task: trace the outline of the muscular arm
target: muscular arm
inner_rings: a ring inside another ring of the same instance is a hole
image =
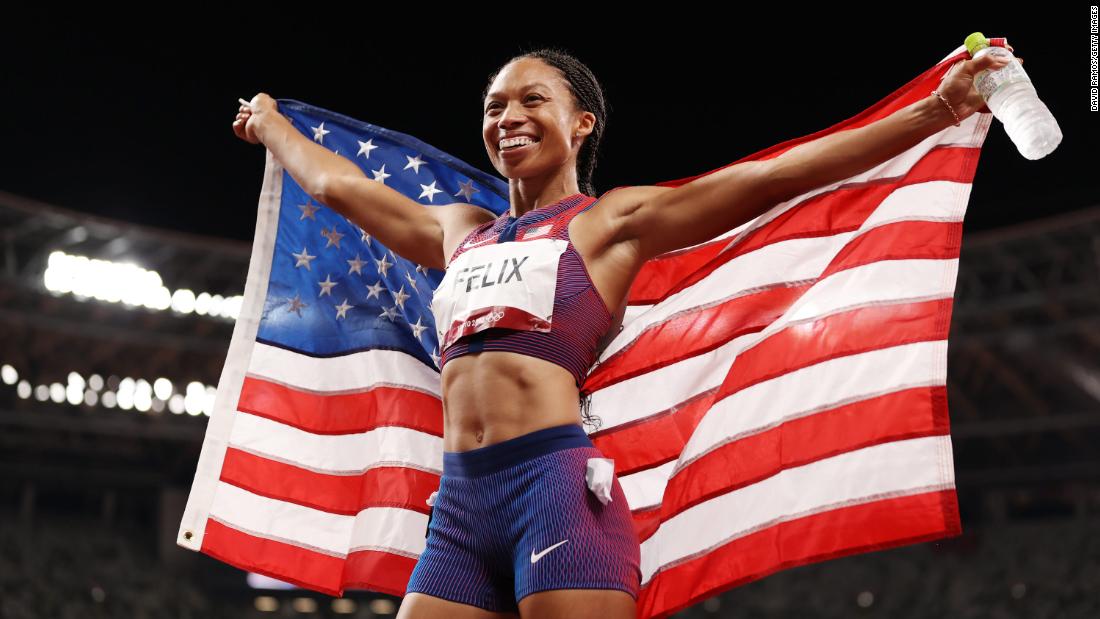
[[[328,178],[340,176],[365,176],[355,164],[306,137],[300,132],[280,113],[272,113],[257,128],[257,135],[261,141],[304,191],[319,202],[323,193],[325,182]]]
[[[776,205],[816,188],[859,174],[907,150],[922,140],[954,123],[954,119],[937,98],[929,96],[869,125],[828,135],[798,146],[773,159],[745,162],[727,167],[670,190],[652,193],[634,205],[627,206],[623,214],[622,238],[635,243],[644,259],[708,241],[757,217]]]
[[[777,203],[785,201],[812,190],[859,174],[906,151],[925,139],[954,124],[954,118],[935,96],[928,96],[877,121],[859,128],[838,132],[795,147],[774,158],[769,181]]]
[[[357,165],[304,136],[281,114],[274,114],[257,132],[259,138],[298,183],[313,199],[347,218],[401,257],[427,267],[441,270],[445,269],[444,240],[447,230],[463,231],[492,216],[488,212],[472,205],[460,204],[430,205],[422,204],[381,183],[368,178]]]

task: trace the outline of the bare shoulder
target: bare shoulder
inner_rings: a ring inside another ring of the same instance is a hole
[[[447,264],[460,242],[467,237],[473,229],[489,221],[496,219],[496,215],[486,209],[476,205],[465,203],[452,203],[436,207],[435,214],[442,231],[442,246],[445,260]]]
[[[584,229],[579,233],[590,238],[591,247],[607,247],[623,239],[624,224],[639,206],[655,196],[674,188],[661,186],[620,186],[604,192],[593,206],[584,213],[584,220],[580,226]]]
[[[656,186],[623,186],[610,189],[602,195],[588,212],[594,213],[593,219],[606,219],[610,221],[627,217],[642,204],[656,195],[673,189],[672,187]]]
[[[628,199],[638,202],[644,201],[646,199],[661,193],[674,189],[673,187],[659,186],[630,186],[621,188],[616,193],[626,193]]]
[[[460,230],[467,227],[471,229],[487,221],[495,219],[496,215],[484,208],[477,205],[465,203],[450,203],[437,207],[437,217],[444,226],[454,227]]]

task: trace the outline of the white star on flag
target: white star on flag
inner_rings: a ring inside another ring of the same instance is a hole
[[[366,141],[358,141],[359,147],[360,147],[357,156],[365,154],[365,158],[369,159],[371,150],[380,147],[373,145],[373,139],[370,139]]]
[[[417,175],[419,172],[419,167],[426,162],[422,161],[419,154],[414,157],[406,156],[408,162],[404,169],[412,167]]]
[[[295,267],[305,266],[307,270],[311,270],[310,262],[316,258],[316,256],[309,255],[304,247],[301,253],[293,254],[297,260]]]

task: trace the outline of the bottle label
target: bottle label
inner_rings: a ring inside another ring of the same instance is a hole
[[[974,86],[981,96],[987,102],[1000,90],[1010,84],[1018,82],[1031,82],[1022,66],[1009,51],[1001,47],[990,47],[981,51],[996,56],[1006,57],[1011,61],[1000,70],[984,70],[975,75]]]

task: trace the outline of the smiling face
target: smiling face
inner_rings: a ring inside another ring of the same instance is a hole
[[[557,69],[536,58],[521,58],[503,67],[494,79],[483,102],[483,138],[488,155],[495,168],[506,178],[514,179],[543,175],[567,166],[575,168],[577,153],[584,139],[593,129],[596,117],[590,112],[579,110],[567,83]],[[529,137],[535,142],[528,145],[502,149],[500,143],[504,137],[521,134]]]

